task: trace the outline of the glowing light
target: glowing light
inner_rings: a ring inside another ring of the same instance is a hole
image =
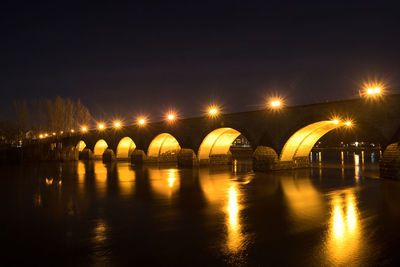
[[[125,137],[121,139],[117,147],[116,154],[117,159],[129,159],[133,151],[135,150],[136,146],[136,145],[130,137]]]
[[[367,90],[367,94],[369,95],[373,95],[380,94],[382,90],[380,87],[375,87],[377,88],[368,88]]]
[[[281,99],[277,98],[274,98],[270,100],[269,103],[269,108],[273,109],[277,109],[281,108],[282,104],[283,103]]]
[[[174,114],[170,113],[171,114],[168,114],[167,118],[170,122],[171,121],[175,120],[176,116]]]
[[[45,136],[42,134],[40,134],[39,137],[41,139]]]
[[[114,127],[116,128],[120,128],[121,126],[121,122],[120,121],[116,121],[115,123],[114,121]]]
[[[60,130],[60,134],[63,134],[65,132],[61,131]]]
[[[203,140],[199,148],[198,152],[198,156],[199,160],[209,160],[211,155],[224,155],[228,154],[230,147],[235,139],[240,135],[240,132],[234,129],[230,128],[218,128],[207,135]]]
[[[86,143],[84,141],[80,140],[76,146],[76,148],[79,152],[84,151],[82,150],[86,147]]]
[[[70,133],[74,133],[74,129],[69,130],[72,132]]]
[[[346,123],[345,121],[346,126],[350,127],[351,125],[352,127],[352,122],[351,121],[347,121]]]
[[[102,123],[100,123],[99,125],[98,123],[98,128],[99,130],[103,130],[105,127],[106,126]]]
[[[294,133],[288,140],[283,147],[282,152],[280,158],[281,161],[289,161],[296,157],[308,156],[312,148],[319,139],[323,136],[330,131],[340,127],[344,126],[344,124],[339,124],[339,120],[334,119],[333,121],[322,121],[311,124],[302,128]]]
[[[163,155],[168,155],[171,159],[176,156],[181,148],[177,140],[171,135],[167,133],[161,133],[154,138],[150,144],[148,150],[148,156],[151,157],[159,157]]]
[[[43,135],[46,137],[48,137],[48,134],[46,133]]]
[[[145,125],[146,123],[146,122],[145,118],[139,118],[138,120],[138,124],[141,125]]]
[[[86,126],[82,126],[81,129],[82,132],[87,132],[87,127]]]
[[[53,132],[52,135],[55,136],[56,134],[57,133]]]
[[[360,91],[360,95],[362,96],[373,97],[377,97],[382,95],[385,87],[383,83],[381,82],[373,81],[372,83],[371,81],[363,84],[363,91]]]
[[[210,105],[212,106],[209,106],[208,110],[208,114],[209,116],[214,117],[218,115],[219,113],[219,108],[216,106],[214,105]]]
[[[103,155],[103,154],[108,147],[108,145],[104,139],[101,139],[97,141],[95,145],[94,150],[93,152],[96,159],[101,159]]]

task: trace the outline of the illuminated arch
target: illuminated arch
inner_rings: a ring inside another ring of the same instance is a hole
[[[177,153],[181,148],[177,140],[171,135],[167,133],[164,133],[157,135],[152,141],[149,146],[148,151],[148,156],[151,157],[159,157],[159,156],[169,152],[170,153]]]
[[[131,155],[131,153],[135,150],[136,146],[136,145],[131,138],[127,137],[123,137],[118,144],[116,152],[116,158],[119,159],[129,159]]]
[[[95,158],[99,158],[103,156],[104,151],[108,148],[108,145],[104,139],[101,139],[97,141],[94,148],[94,156]]]
[[[220,128],[215,130],[214,130],[205,137],[201,144],[199,148],[198,155],[199,160],[209,159],[210,155],[224,154],[228,154],[230,147],[233,142],[241,133],[235,129],[229,128]]]
[[[347,125],[343,122],[331,121],[321,121],[309,125],[300,129],[291,136],[285,144],[282,150],[280,158],[281,161],[290,161],[294,159],[294,158],[308,156],[316,142],[325,134],[332,130]]]
[[[79,152],[84,151],[82,150],[86,147],[86,143],[82,140],[80,140],[76,146],[76,148]]]

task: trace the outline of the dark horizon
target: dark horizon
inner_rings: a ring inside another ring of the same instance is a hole
[[[307,104],[353,98],[357,96],[363,82],[369,79],[385,82],[389,90],[396,93],[399,86],[400,39],[398,31],[399,22],[395,8],[382,4],[347,4],[343,1],[325,5],[305,4],[298,5],[266,4],[260,1],[249,3],[223,1],[216,4],[205,1],[197,4],[161,4],[141,3],[110,6],[101,2],[92,5],[70,2],[46,4],[27,3],[7,4],[1,11],[2,56],[0,86],[3,92],[1,116],[8,117],[12,99],[53,98],[57,96],[79,98],[88,106],[95,119],[110,119],[114,117],[122,117],[133,120],[138,113],[147,114],[156,121],[170,108],[176,109],[182,118],[201,115],[207,105],[213,102],[223,106],[225,112],[237,112],[263,108],[267,96],[278,94],[286,98],[289,105]]]

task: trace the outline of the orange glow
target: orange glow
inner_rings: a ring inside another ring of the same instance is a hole
[[[280,161],[288,161],[292,160],[297,157],[301,157],[306,156],[310,153],[312,148],[319,139],[323,136],[330,131],[343,126],[346,126],[337,119],[329,121],[322,121],[311,124],[302,128],[293,134],[288,140],[285,144],[282,150],[280,157]]]
[[[176,118],[175,114],[170,113],[169,115],[168,113],[167,119],[170,121],[174,121]]]
[[[82,132],[87,132],[87,127],[86,126],[82,126],[81,128]]]
[[[100,123],[99,125],[98,123],[98,128],[99,130],[103,130],[105,127],[106,126],[102,123]]]
[[[209,105],[208,112],[209,116],[214,117],[218,115],[219,113],[219,108],[217,106],[211,105],[210,107]]]
[[[70,133],[74,133],[74,129],[69,130],[72,132]]]
[[[52,135],[55,136],[56,134],[57,133],[53,132]]]
[[[347,121],[346,123],[345,121],[346,126],[351,127],[352,126],[352,122],[351,121]]]
[[[281,108],[283,104],[283,100],[280,98],[271,98],[269,101],[268,105],[270,109],[277,109]]]
[[[114,127],[116,128],[120,128],[121,126],[121,122],[120,121],[116,121],[115,123],[114,121]]]
[[[234,129],[230,128],[219,128],[214,130],[207,135],[203,140],[199,148],[198,152],[198,156],[199,160],[209,160],[210,155],[224,155],[228,154],[230,147],[235,139],[240,135],[240,132]]]
[[[43,135],[46,137],[48,137],[48,134],[46,133]]]
[[[370,82],[365,82],[363,85],[363,90],[362,94],[360,91],[360,95],[362,95],[370,98],[373,97],[378,97],[382,95],[383,95],[385,87],[384,83],[376,81],[368,81]]]
[[[138,120],[138,124],[141,125],[145,125],[146,123],[146,122],[145,118],[139,118]]]
[[[129,159],[131,155],[131,153],[135,150],[136,146],[136,145],[130,137],[123,137],[118,144],[116,152],[116,155],[117,159]]]
[[[42,134],[40,134],[39,137],[41,139],[45,136]]]
[[[171,135],[167,133],[161,133],[154,138],[150,144],[148,150],[148,156],[151,157],[158,157],[163,155],[164,154],[169,154],[170,156],[175,155],[178,153],[181,148],[177,140]]]

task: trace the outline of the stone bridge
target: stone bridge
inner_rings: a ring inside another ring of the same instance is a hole
[[[76,133],[70,136],[44,139],[38,141],[42,148],[49,151],[45,156],[63,160],[92,159],[101,159],[105,161],[120,160],[130,160],[136,164],[148,162],[176,162],[181,166],[191,166],[199,164],[214,164],[230,162],[230,148],[233,141],[240,135],[244,136],[249,142],[253,151],[253,165],[256,170],[269,170],[302,167],[309,165],[309,153],[317,141],[328,132],[335,131],[351,131],[359,138],[380,144],[383,148],[398,141],[400,136],[400,94],[396,94],[373,99],[365,98],[313,104],[284,107],[278,111],[269,109],[237,113],[221,114],[213,118],[207,116],[183,119],[170,123],[165,121],[150,123],[143,125],[132,125],[119,128],[108,128],[101,130],[94,130],[84,133]],[[36,151],[36,157],[43,157],[43,152]],[[349,127],[348,121],[353,122]]]

